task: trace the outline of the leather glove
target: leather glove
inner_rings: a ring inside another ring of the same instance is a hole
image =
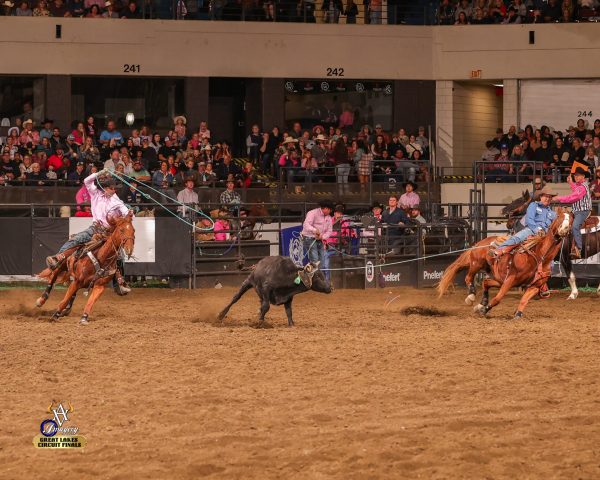
[[[98,172],[98,176],[103,176],[109,173],[108,169],[103,169]]]
[[[543,229],[539,229],[541,230],[538,230],[537,235],[540,237],[544,237],[545,235],[545,231]]]

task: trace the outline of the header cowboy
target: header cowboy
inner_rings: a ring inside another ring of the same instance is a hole
[[[497,258],[508,252],[515,246],[525,241],[529,236],[536,235],[545,235],[549,228],[552,222],[557,216],[550,206],[552,198],[558,194],[552,190],[550,186],[546,186],[539,192],[539,200],[530,202],[525,215],[525,228],[510,237],[498,246],[492,255]]]

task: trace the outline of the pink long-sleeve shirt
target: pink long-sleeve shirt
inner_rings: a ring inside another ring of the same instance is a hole
[[[570,183],[571,194],[563,196],[559,196],[555,197],[555,201],[562,203],[573,203],[578,201],[585,197],[587,193],[585,188],[582,183],[578,183],[572,182],[574,183]]]
[[[321,234],[321,240],[326,240],[331,236],[332,230],[332,217],[328,215],[324,215],[321,208],[316,208],[307,212],[307,215],[303,224],[301,235],[305,237],[315,238],[317,228]]]
[[[95,185],[95,180],[99,174],[94,173],[85,178],[84,183],[90,195],[91,206],[91,210],[94,221],[99,223],[106,227],[110,227],[107,218],[119,215],[123,216],[127,215],[129,211],[127,207],[119,197],[115,194],[109,196],[102,190]]]

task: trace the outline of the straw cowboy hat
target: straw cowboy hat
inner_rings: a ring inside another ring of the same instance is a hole
[[[182,115],[174,117],[174,123],[177,123],[178,120],[181,120],[185,126],[186,123],[187,125],[187,120],[185,116],[180,116]]]
[[[202,149],[212,151],[212,147],[209,145],[207,145]]]
[[[544,195],[551,196],[557,196],[558,194],[557,192],[553,190],[551,186],[547,185],[541,189],[541,190],[539,194],[540,196]]]
[[[315,138],[315,141],[324,141],[324,142],[328,141],[327,137],[324,136],[326,135],[320,134]]]
[[[297,143],[298,141],[298,140],[293,138],[290,136],[289,136],[285,138],[286,139],[282,142],[282,146],[283,145],[291,143]]]
[[[33,121],[32,119],[28,119],[24,121],[22,125],[25,126],[26,124],[30,124],[33,125]]]
[[[14,7],[14,3],[10,2],[9,0],[5,0],[2,5],[6,7],[10,7],[10,8]]]

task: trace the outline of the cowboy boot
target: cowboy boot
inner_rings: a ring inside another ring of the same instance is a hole
[[[116,293],[121,296],[123,296],[131,292],[131,288],[129,288],[119,270],[115,273],[114,282],[114,287],[115,293]]]
[[[59,253],[54,256],[47,256],[46,261],[47,267],[51,269],[52,270],[56,269],[61,262],[65,259],[65,255],[63,253]]]
[[[494,250],[490,253],[493,258],[497,259],[501,257],[505,254],[512,250],[511,246],[507,246],[503,247],[499,247]]]

